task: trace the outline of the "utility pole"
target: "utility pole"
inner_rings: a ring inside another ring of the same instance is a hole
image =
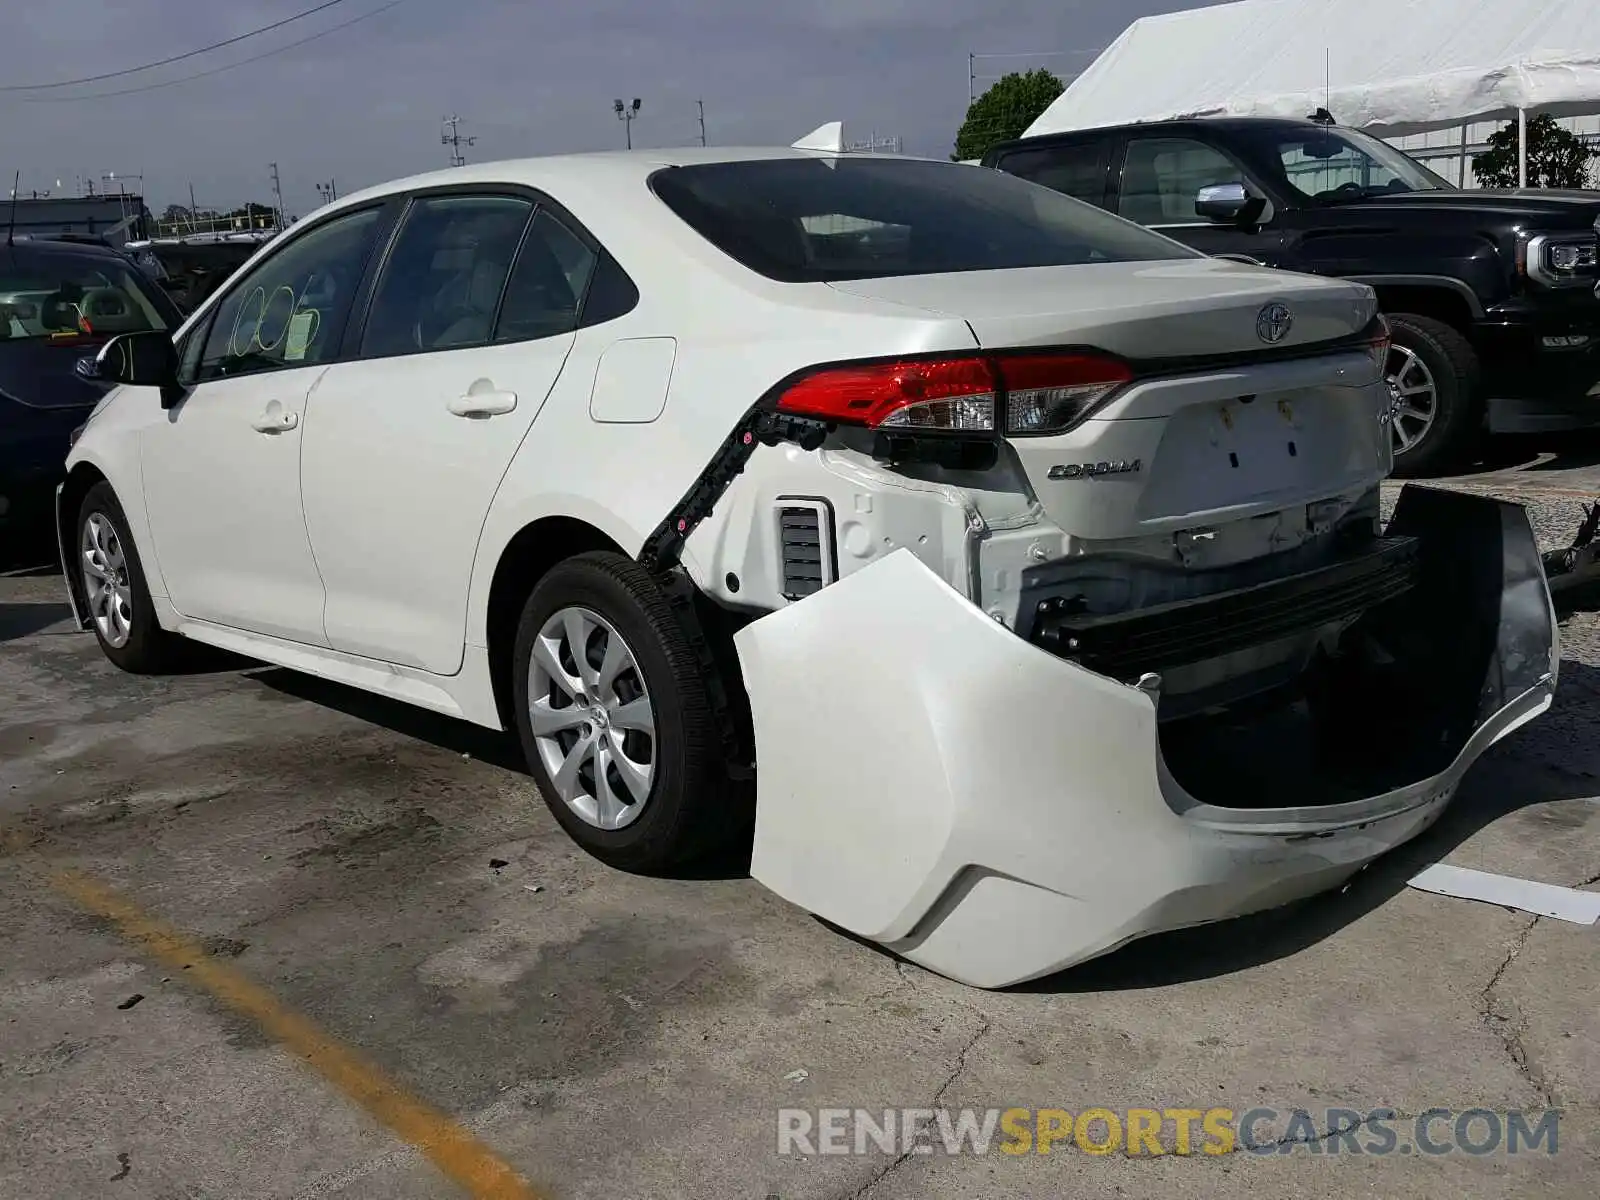
[[[197,232],[197,208],[192,180],[189,184],[189,191],[191,202],[189,212],[189,222],[191,233]]]
[[[464,166],[466,161],[461,151],[461,145],[473,146],[477,137],[462,137],[458,130],[460,118],[454,114],[442,119],[442,124],[448,127],[449,133],[441,133],[441,143],[451,147],[450,166],[455,167]]]
[[[642,100],[636,97],[632,101],[631,106],[625,105],[624,101],[619,98],[614,100],[614,111],[619,120],[624,121],[626,133],[626,146],[631,151],[631,124],[638,114],[642,104]]]
[[[699,116],[700,138],[700,145],[704,148],[707,144],[705,126],[703,99],[697,101]]]
[[[969,51],[968,58],[969,72],[969,106],[974,103],[976,98],[975,89],[975,64],[976,54]]]
[[[273,161],[270,165],[272,186],[275,199],[275,224],[280,231],[284,226],[284,220],[281,193],[281,185],[277,163]]]

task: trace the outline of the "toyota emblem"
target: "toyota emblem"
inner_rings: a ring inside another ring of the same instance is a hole
[[[1261,309],[1256,320],[1256,332],[1261,341],[1271,344],[1279,343],[1289,332],[1293,323],[1293,316],[1287,305],[1281,302],[1272,302]]]

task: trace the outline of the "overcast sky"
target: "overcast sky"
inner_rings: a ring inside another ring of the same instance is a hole
[[[1080,68],[1139,15],[1201,6],[1201,0],[740,0],[411,0],[302,46],[199,79],[130,94],[106,95],[209,71],[309,37],[381,7],[388,0],[345,0],[325,12],[225,49],[155,70],[73,88],[0,92],[0,197],[20,169],[23,189],[74,191],[80,178],[140,174],[152,210],[187,200],[191,182],[200,207],[223,208],[270,198],[269,163],[278,163],[286,210],[302,214],[317,203],[316,182],[333,179],[341,192],[449,164],[439,119],[453,111],[478,144],[465,150],[470,161],[622,146],[625,132],[611,109],[614,97],[644,100],[633,130],[635,146],[686,145],[699,140],[695,100],[704,99],[707,139],[713,144],[787,144],[827,120],[845,120],[847,138],[899,135],[907,152],[947,156],[966,106],[968,52],[1038,56],[978,59],[980,78],[1040,65],[1064,74]],[[0,85],[36,84],[115,71],[198,48],[310,8],[316,0],[53,0],[11,6],[0,41]]]

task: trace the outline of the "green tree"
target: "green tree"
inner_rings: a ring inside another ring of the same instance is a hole
[[[1020,136],[1064,90],[1063,82],[1048,70],[1037,68],[1024,73],[1012,73],[1005,75],[971,103],[955,141],[954,160],[980,159],[991,146]]]
[[[1580,189],[1590,186],[1592,161],[1600,155],[1600,149],[1591,148],[1571,131],[1557,124],[1552,116],[1542,113],[1527,118],[1527,182],[1532,187]],[[1480,185],[1486,188],[1516,188],[1518,180],[1518,138],[1517,123],[1514,119],[1490,136],[1488,150],[1472,157],[1473,170]]]

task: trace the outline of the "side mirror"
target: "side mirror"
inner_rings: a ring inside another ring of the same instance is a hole
[[[1244,224],[1249,223],[1259,216],[1265,204],[1259,197],[1252,197],[1243,183],[1235,182],[1204,187],[1196,194],[1195,207],[1196,214],[1217,223]]]
[[[163,391],[163,407],[171,407],[168,398],[178,393],[178,356],[170,335],[164,331],[145,331],[116,336],[109,340],[93,358],[93,377],[103,381],[130,386],[157,387]]]

